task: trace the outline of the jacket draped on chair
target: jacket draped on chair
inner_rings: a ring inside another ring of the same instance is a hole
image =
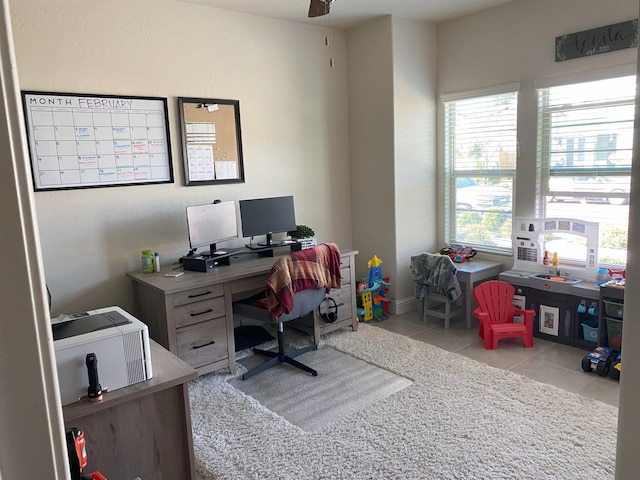
[[[459,282],[456,275],[457,269],[455,265],[449,257],[445,255],[439,255],[427,253],[422,253],[411,258],[411,270],[414,283],[416,299],[423,299],[427,293],[434,293],[447,298],[451,301],[455,301],[461,296],[462,292]]]

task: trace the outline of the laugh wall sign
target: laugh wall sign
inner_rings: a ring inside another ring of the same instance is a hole
[[[630,48],[634,48],[638,46],[638,19],[619,23],[556,37],[556,53],[555,51],[556,62],[615,51]]]

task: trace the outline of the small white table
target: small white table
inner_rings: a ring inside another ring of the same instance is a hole
[[[463,263],[456,263],[458,280],[465,292],[466,323],[467,329],[471,329],[472,309],[472,291],[476,283],[491,279],[497,278],[502,269],[502,263],[495,261],[479,259],[474,258]]]

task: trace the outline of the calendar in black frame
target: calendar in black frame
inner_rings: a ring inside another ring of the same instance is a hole
[[[167,98],[157,97],[123,96],[23,91],[22,98],[34,187],[35,191],[163,183],[174,183],[168,119]]]

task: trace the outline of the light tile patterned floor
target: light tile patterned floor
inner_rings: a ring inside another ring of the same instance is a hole
[[[581,367],[581,359],[589,351],[540,339],[534,337],[534,348],[524,348],[521,339],[502,339],[496,350],[485,350],[482,341],[478,336],[477,322],[472,323],[473,328],[469,331],[465,327],[464,317],[452,318],[449,330],[444,329],[442,320],[432,319],[423,322],[419,311],[413,311],[405,314],[393,315],[382,321],[372,320],[368,323],[436,346],[468,357],[495,367],[512,371],[529,377],[537,381],[545,383],[598,400],[611,405],[618,406],[619,382],[606,377],[601,377],[594,373],[585,373]]]

